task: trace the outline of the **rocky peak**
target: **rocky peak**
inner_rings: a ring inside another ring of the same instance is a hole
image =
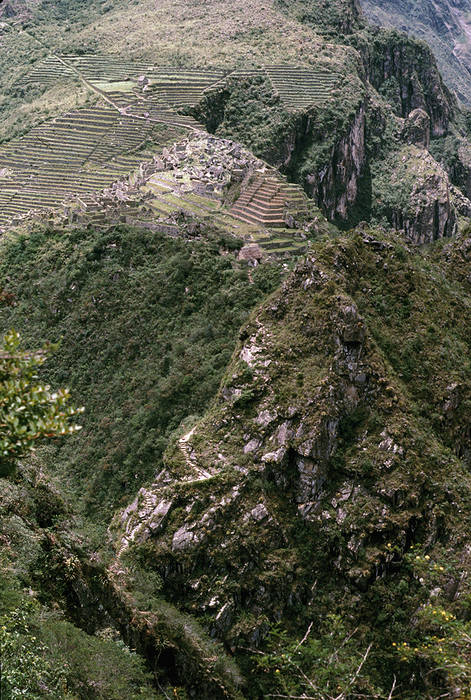
[[[402,565],[390,545],[405,553],[413,541],[426,541],[430,547],[444,536],[430,510],[430,484],[441,493],[450,488],[447,473],[450,458],[461,475],[466,474],[453,456],[446,458],[435,437],[430,445],[424,439],[416,409],[380,344],[373,308],[385,289],[391,304],[404,303],[403,280],[429,288],[433,277],[412,280],[412,269],[405,270],[402,261],[411,252],[389,239],[362,232],[316,248],[246,324],[213,409],[166,452],[164,473],[114,522],[112,530],[118,551],[132,534],[135,542],[143,542],[155,568],[165,576],[164,594],[202,613],[213,635],[234,648],[261,644],[269,620],[289,619],[296,606],[312,600],[312,580],[350,599],[388,581]],[[461,395],[442,377],[443,386],[431,400],[440,402],[443,387],[448,415],[458,410]],[[379,325],[394,323],[388,310]],[[416,323],[411,318],[406,332]],[[249,614],[250,625],[243,624]]]
[[[419,108],[412,111],[407,118],[404,127],[403,136],[407,143],[426,148],[428,148],[430,144],[430,137],[431,121],[429,116],[425,110]]]
[[[413,36],[425,41],[432,47],[438,62],[440,70],[444,76],[447,83],[457,94],[460,99],[467,103],[471,102],[471,92],[469,84],[469,73],[471,66],[471,31],[469,17],[469,4],[464,0],[435,0],[431,2],[423,0],[362,0],[362,6],[369,20],[374,24],[386,27],[394,27]]]
[[[415,41],[398,32],[374,29],[370,29],[353,36],[352,40],[362,54],[368,80],[380,93],[386,96],[398,115],[406,118],[413,110],[420,109],[426,111],[431,120],[431,133],[435,138],[446,134],[457,107],[456,100],[445,85],[438,70],[434,57],[429,47],[421,42]]]

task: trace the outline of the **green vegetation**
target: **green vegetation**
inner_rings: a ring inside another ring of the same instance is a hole
[[[143,660],[136,654],[130,651],[119,638],[113,640],[113,630],[103,630],[100,636],[92,636],[87,634],[40,605],[35,599],[16,591],[17,607],[0,606],[0,648],[2,659],[1,693],[5,700],[52,698],[54,700],[86,700],[92,698],[108,698],[112,700],[120,700],[124,697],[134,700],[141,698],[148,700],[158,697],[150,685],[151,677],[145,670]],[[15,595],[15,589],[6,580],[2,578],[3,594]]]
[[[23,599],[17,594],[21,603],[18,607],[6,612],[2,604],[0,619],[0,651],[2,659],[2,672],[0,689],[3,697],[11,700],[25,696],[35,700],[46,695],[56,700],[64,697],[64,674],[60,667],[53,668],[47,648],[34,634],[30,620],[35,607],[31,600]],[[2,583],[4,599],[6,582],[3,578]]]
[[[215,163],[216,139],[202,137],[199,151],[181,139],[181,128],[198,128],[197,117],[215,134],[241,141],[310,192],[322,210],[345,227],[372,216],[400,227],[410,212],[439,230],[442,200],[450,207],[447,178],[430,153],[410,142],[404,118],[419,104],[430,115],[433,152],[463,189],[468,181],[466,120],[443,84],[427,46],[393,31],[366,30],[354,0],[326,2],[154,0],[117,1],[40,2],[2,28],[0,51],[0,136],[0,225],[34,208],[47,210],[72,192],[83,200],[70,209],[67,228],[52,223],[7,230],[0,244],[0,313],[3,329],[17,328],[28,348],[60,343],[60,351],[34,374],[36,356],[19,358],[33,385],[69,386],[76,402],[86,407],[82,431],[24,455],[39,434],[16,401],[10,423],[24,431],[22,445],[4,445],[24,458],[0,489],[0,645],[4,660],[1,691],[8,698],[196,698],[208,700],[294,696],[326,699],[469,696],[470,583],[467,576],[470,517],[471,298],[468,230],[460,239],[423,250],[410,249],[399,237],[367,226],[341,236],[294,187],[291,214],[301,207],[299,238],[275,186],[259,188],[244,153],[225,181],[225,163]],[[94,208],[91,195],[156,156],[144,187],[117,187]],[[245,241],[257,242],[264,251],[287,252],[288,264],[244,262],[237,254]],[[67,409],[58,424],[40,426],[45,435],[69,430]],[[207,153],[217,186],[196,171]],[[290,272],[289,255],[306,246],[309,255]],[[276,235],[250,224],[256,218],[279,225]],[[238,203],[243,223],[229,216],[223,205]],[[67,397],[38,391],[47,407]],[[189,165],[179,167],[187,145]],[[14,141],[23,124],[28,133]]]
[[[176,499],[158,533],[133,550],[143,570],[159,576],[159,593],[218,633],[232,649],[250,684],[247,698],[271,693],[308,695],[309,682],[319,685],[318,697],[355,691],[386,699],[393,687],[410,699],[435,696],[468,681],[466,637],[469,589],[463,559],[469,528],[468,418],[471,371],[469,360],[470,289],[468,277],[469,239],[440,245],[425,252],[409,250],[399,239],[371,230],[317,243],[310,258],[253,314],[240,334],[240,343],[225,376],[217,401],[197,425],[189,443],[194,465],[213,474],[208,480],[186,483],[180,443],[168,449],[164,461],[171,481],[151,486],[156,501]],[[428,602],[437,610],[450,629],[438,629],[427,616]],[[174,546],[185,532],[192,538],[184,548]],[[123,525],[117,517],[115,535],[119,543]],[[278,621],[278,629],[262,643],[267,631]],[[312,621],[311,634],[297,649]],[[413,650],[404,655],[404,642]]]
[[[228,254],[220,254],[221,241],[191,243],[119,228],[107,232],[77,231],[67,235],[39,229],[29,237],[12,238],[3,244],[4,273],[16,305],[3,310],[4,321],[39,337],[64,337],[57,363],[46,372],[56,382],[67,380],[93,420],[71,444],[37,453],[43,468],[48,464],[94,516],[102,517],[157,471],[161,449],[170,442],[164,462],[174,479],[162,494],[178,498],[161,533],[123,557],[128,589],[142,608],[162,616],[168,600],[168,618],[176,630],[178,615],[195,617],[208,633],[216,625],[209,601],[235,601],[226,622],[217,622],[217,632],[235,652],[245,676],[251,679],[244,697],[272,694],[303,694],[317,683],[319,696],[355,692],[386,699],[396,679],[397,688],[410,687],[413,700],[466,681],[467,583],[462,581],[459,598],[447,600],[446,581],[460,579],[462,547],[467,540],[467,473],[464,460],[470,445],[465,426],[471,371],[469,364],[469,289],[466,240],[413,253],[397,239],[372,232],[317,242],[313,261],[305,263],[250,319],[240,333],[242,345],[262,328],[260,364],[250,367],[235,355],[225,375],[221,392],[202,421],[196,421],[215,395],[238,330],[252,307],[280,280],[276,267],[252,269],[253,284]],[[289,461],[260,470],[259,453],[243,453],[249,440],[268,440],[291,415],[308,436],[320,432],[319,450],[324,450],[323,426],[338,422],[335,451],[320,464],[329,477],[317,495],[324,515],[300,518],[291,505],[303,498],[295,460],[303,447],[299,439],[289,438]],[[222,472],[196,483],[176,480],[186,473],[173,432],[188,415],[196,429],[190,444],[197,464],[207,470],[222,464]],[[216,507],[213,523],[204,529],[198,553],[171,550],[174,533],[185,524],[199,523],[208,509]],[[362,362],[346,385],[339,342],[351,364],[363,342]],[[271,516],[254,525],[246,515],[263,502]],[[42,560],[41,589],[51,591],[51,559]],[[268,432],[254,422],[262,409],[276,416]],[[21,532],[14,520],[5,531],[14,547]],[[82,491],[94,464],[93,493]],[[77,660],[76,678],[94,674]],[[53,688],[57,667],[42,667]],[[238,483],[244,497],[234,501],[229,495]],[[47,649],[54,648],[52,633],[42,631]],[[76,632],[87,649],[97,643]],[[139,480],[134,488],[133,474],[139,459]],[[189,579],[184,563],[195,562]],[[354,303],[359,315],[348,321]],[[279,626],[262,642],[276,620]],[[433,610],[443,618],[437,628]],[[109,461],[113,469],[95,469]],[[250,470],[246,478],[234,466]],[[315,579],[317,595],[309,593]],[[121,421],[132,428],[124,434]],[[212,335],[205,330],[211,318]]]
[[[67,529],[66,519],[67,511],[45,474],[38,474],[37,464],[31,469],[20,468],[14,480],[1,480],[0,517],[2,536],[2,548],[0,560],[0,652],[2,660],[0,691],[5,700],[52,698],[56,700],[89,700],[93,698],[107,698],[114,700],[144,698],[148,700],[163,697],[152,688],[152,676],[145,670],[143,659],[125,645],[115,628],[102,626],[94,634],[88,633],[66,620],[58,607],[64,603],[60,598],[61,587],[59,581],[65,569],[56,575],[54,596],[46,603],[44,599],[44,590],[37,594],[36,585],[51,572],[51,563],[45,555],[51,544],[66,543],[69,564],[77,561],[77,542]],[[77,578],[77,566],[73,574]],[[38,524],[41,519],[44,529]]]
[[[0,353],[0,476],[6,476],[14,470],[17,460],[30,452],[39,439],[70,435],[80,430],[80,426],[70,423],[70,419],[83,411],[67,405],[70,398],[69,389],[59,389],[53,392],[49,386],[38,383],[38,368],[44,363],[47,346],[42,351],[28,352],[20,351],[20,335],[13,330],[5,335]]]
[[[249,282],[247,267],[235,265],[233,255],[220,255],[219,249],[224,243],[217,235],[208,243],[172,239],[161,234],[118,228],[107,231],[78,230],[69,234],[38,228],[37,232],[8,241],[2,246],[0,269],[5,288],[16,297],[15,306],[2,310],[2,323],[16,326],[28,343],[61,340],[61,349],[43,375],[54,385],[69,385],[77,401],[86,406],[82,434],[49,459],[73,487],[86,509],[101,516],[120,503],[125,504],[131,495],[158,470],[160,458],[169,436],[186,416],[202,413],[215,393],[234,346],[238,330],[255,304],[280,281],[276,266],[263,266],[253,271]]]
[[[338,0],[334,2],[327,0],[313,3],[308,0],[276,0],[276,5],[288,14],[294,17],[300,22],[310,26],[328,37],[337,41],[357,29],[362,27],[364,23],[358,4],[355,0]]]
[[[293,697],[316,698],[316,700],[329,700],[333,697],[344,698],[359,695],[370,698],[385,698],[385,694],[368,679],[364,676],[363,667],[371,651],[371,646],[367,647],[362,654],[355,639],[355,633],[345,627],[344,618],[334,615],[328,615],[320,628],[313,631],[313,622],[308,626],[305,636],[301,639],[295,639],[280,627],[275,627],[267,637],[265,654],[257,655],[254,660],[261,676],[260,689],[263,697]]]

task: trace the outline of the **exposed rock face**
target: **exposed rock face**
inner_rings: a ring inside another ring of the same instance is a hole
[[[292,616],[299,607],[312,605],[313,581],[335,598],[336,582],[344,603],[382,580],[381,586],[403,566],[389,543],[405,553],[412,542],[447,541],[446,524],[430,513],[431,493],[448,493],[450,467],[469,483],[466,469],[429,435],[425,440],[414,406],[374,338],[368,322],[386,292],[388,307],[383,306],[384,323],[391,323],[390,303],[396,310],[419,307],[427,280],[404,266],[403,258],[411,253],[394,242],[364,232],[321,247],[287,279],[281,290],[272,296],[241,331],[241,339],[215,405],[186,437],[184,454],[179,440],[166,456],[166,475],[149,488],[156,503],[174,501],[162,527],[153,534],[138,517],[152,567],[164,578],[164,593],[171,601],[201,612],[212,634],[234,647],[259,644],[267,630],[268,621]],[[452,436],[458,411],[466,406],[470,383],[452,386],[445,376],[434,386],[431,401],[447,414],[439,435]],[[138,521],[130,511],[115,519],[113,531],[118,548]],[[402,314],[398,321],[406,336],[419,322]],[[471,443],[468,432],[460,437],[459,450],[468,458]],[[456,508],[466,508],[456,489],[451,497]]]
[[[402,31],[427,42],[434,52],[441,72],[446,82],[457,94],[460,99],[469,104],[471,100],[469,73],[471,66],[471,31],[468,2],[464,0],[418,0],[362,0],[362,6],[371,22],[377,25],[387,27],[393,26]]]
[[[378,214],[386,216],[396,230],[403,231],[407,239],[418,244],[427,243],[437,239],[454,235],[457,230],[457,217],[450,183],[447,173],[433,158],[428,151],[414,146],[410,146],[402,149],[381,166],[375,181],[378,193],[375,199]],[[463,207],[464,202],[460,201],[458,206]]]
[[[471,145],[465,138],[455,135],[448,139],[447,148],[448,156],[443,159],[443,166],[448,172],[451,180],[462,192],[467,198],[471,198]],[[437,153],[436,157],[441,160],[441,153]]]
[[[442,200],[435,199],[433,202],[428,201],[425,207],[421,207],[415,212],[416,216],[413,219],[405,218],[403,212],[397,212],[393,217],[393,224],[397,231],[403,231],[407,239],[415,243],[420,244],[429,243],[440,238],[447,237],[456,233],[457,227],[456,218],[452,212],[448,199]],[[435,180],[436,185],[440,184]]]
[[[463,192],[452,184],[450,187],[450,198],[455,210],[458,215],[464,218],[471,218],[471,200],[462,193]]]
[[[217,415],[199,424],[186,443],[194,459],[187,478],[178,442],[167,458],[166,479],[161,478],[147,492],[154,492],[152,503],[170,502],[178,481],[178,509],[168,515],[163,528],[152,534],[139,515],[130,510],[114,521],[114,532],[120,549],[137,525],[140,537],[150,538],[159,546],[169,589],[184,557],[197,557],[204,571],[208,560],[214,573],[229,557],[238,571],[227,590],[225,584],[189,585],[186,595],[198,599],[198,610],[214,611],[217,634],[230,637],[241,633],[233,629],[241,609],[241,600],[245,610],[286,611],[293,601],[303,595],[303,583],[283,576],[273,563],[280,548],[296,558],[289,521],[279,523],[276,506],[269,494],[252,489],[253,480],[261,477],[274,486],[275,492],[285,494],[298,524],[333,521],[351,530],[349,537],[356,541],[351,554],[346,550],[339,554],[337,566],[343,573],[356,579],[361,576],[354,562],[359,547],[366,547],[365,536],[354,532],[361,527],[354,514],[362,499],[362,488],[353,477],[339,481],[331,464],[345,438],[346,424],[355,424],[368,405],[379,399],[381,382],[364,321],[354,300],[342,291],[333,292],[335,274],[312,258],[296,272],[247,328],[218,401]],[[249,570],[242,550],[247,536],[257,552]],[[387,447],[390,471],[399,463],[400,449],[392,437],[391,456]],[[333,293],[325,307],[311,306],[311,301],[331,288]],[[190,475],[197,463],[204,472],[210,463],[212,472],[195,482]],[[261,587],[255,583],[261,570],[273,570],[273,578]],[[277,389],[277,383],[290,377],[290,388],[281,395]],[[377,503],[378,513],[386,507]]]
[[[455,235],[457,228],[456,214],[450,198],[450,188],[444,173],[432,173],[422,182],[417,182],[412,191],[408,211],[393,213],[393,222],[396,230],[404,230],[407,239],[419,244],[428,243],[434,240]]]
[[[456,101],[443,82],[430,49],[426,45],[408,38],[406,35],[393,31],[369,29],[364,35],[357,34],[354,41],[362,54],[368,80],[379,92],[385,95],[396,109],[399,115],[405,118],[415,109],[423,109],[431,117],[431,132],[434,137],[442,136],[448,132],[449,124],[456,109]]]
[[[154,494],[142,487],[135,499],[123,512],[121,518],[121,522],[126,528],[122,538],[121,551],[123,551],[132,543],[145,541],[148,536],[157,532],[160,527],[162,527],[169,512],[172,506],[172,501],[168,501],[164,500],[158,501]]]
[[[7,19],[13,18],[17,15],[18,9],[13,5],[9,2],[6,2],[4,5],[0,6],[0,18],[3,17]]]
[[[20,19],[26,19],[30,17],[35,6],[39,4],[40,0],[4,0],[0,5],[0,19],[3,18],[8,19],[15,18],[16,20]]]
[[[366,140],[365,136],[366,124],[366,115],[365,106],[361,104],[348,132],[334,146],[329,161],[322,170],[306,175],[307,188],[310,194],[318,203],[329,219],[334,220],[346,221],[357,201],[359,186],[359,181],[364,171],[366,163]]]
[[[421,108],[414,110],[409,114],[404,126],[403,136],[407,143],[421,147],[428,148],[430,144],[430,116]]]
[[[70,528],[69,511],[60,493],[35,463],[33,468],[21,469],[12,482],[1,478],[0,509],[0,527],[2,534],[2,567],[7,564],[12,573],[21,571],[22,581],[35,582],[34,589],[30,588],[28,597],[35,603],[35,609],[46,617],[53,607],[84,633],[94,635],[105,627],[148,661],[149,667],[159,678],[159,683],[186,684],[191,687],[194,697],[203,700],[242,700],[243,696],[238,690],[240,678],[236,670],[229,666],[222,673],[209,662],[205,664],[203,657],[210,659],[212,653],[224,655],[205,635],[200,635],[178,611],[168,609],[159,611],[141,610],[133,596],[123,585],[125,568],[121,565],[106,569],[98,552],[87,549],[82,538]],[[96,686],[104,687],[107,696],[106,682],[100,674],[96,684],[88,676],[83,678],[83,697],[93,697]],[[21,683],[25,690],[22,696],[30,698],[38,694]],[[44,682],[42,689],[43,697],[51,696],[51,687]],[[38,639],[44,629],[38,623]],[[19,538],[28,546],[18,547]],[[59,696],[66,691],[65,680]],[[54,577],[44,573],[54,570]],[[133,507],[126,509],[127,518]],[[180,638],[180,645],[175,644],[175,638]],[[72,660],[71,668],[78,668]],[[66,633],[70,639],[70,627]],[[148,697],[154,696],[150,689]]]
[[[467,197],[471,197],[471,146],[468,141],[463,140],[460,145],[457,151],[457,159],[453,169],[452,176],[455,183],[460,185]]]

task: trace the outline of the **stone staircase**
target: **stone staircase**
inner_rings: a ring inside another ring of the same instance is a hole
[[[286,228],[285,215],[289,208],[298,211],[306,206],[306,196],[299,186],[290,184],[271,175],[257,174],[252,182],[245,190],[233,205],[229,212],[236,218],[246,223],[259,225],[269,229]]]

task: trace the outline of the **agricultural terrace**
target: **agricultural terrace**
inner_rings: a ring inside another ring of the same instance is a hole
[[[33,129],[24,137],[8,144],[0,149],[0,225],[4,225],[33,210],[41,211],[56,208],[68,194],[82,195],[101,190],[137,167],[139,163],[151,157],[147,147],[161,146],[182,136],[182,131],[174,127],[164,128],[152,122],[121,114],[111,107],[105,106],[73,111]]]
[[[81,80],[101,97],[103,105],[73,111],[36,127],[25,136],[0,149],[0,225],[5,225],[31,212],[57,209],[63,200],[74,194],[83,197],[102,190],[132,172],[140,163],[152,157],[157,147],[182,138],[182,129],[199,130],[203,128],[191,115],[181,113],[200,101],[206,91],[225,83],[225,79],[265,75],[271,82],[274,90],[287,109],[298,109],[326,101],[334,89],[339,77],[337,73],[287,65],[268,65],[263,68],[232,71],[158,67],[144,62],[123,61],[111,56],[87,55],[53,55],[35,65],[25,80],[24,85],[44,84],[50,86],[72,80]],[[250,202],[241,202],[241,211],[234,210],[231,217],[263,227],[282,228],[281,214],[284,205],[274,196],[268,212],[256,212],[264,195],[263,187]],[[190,210],[211,208],[211,204],[195,200],[185,203]],[[167,196],[164,203],[172,210],[179,204]],[[161,197],[155,209],[165,209]]]
[[[331,97],[332,93],[335,88],[340,76],[336,73],[332,72],[302,68],[286,65],[271,65],[266,67],[266,71],[275,91],[279,96],[284,105],[289,109],[297,109],[306,108],[312,105],[322,104]]]
[[[35,84],[40,84],[49,87],[68,81],[72,81],[77,77],[74,71],[62,63],[57,56],[48,56],[45,60],[38,63],[35,66],[20,84],[22,87],[27,88]]]
[[[36,82],[50,85],[57,81],[71,78],[74,74],[81,77],[101,92],[130,94],[137,90],[149,99],[166,104],[177,109],[195,105],[201,100],[205,91],[223,83],[225,78],[244,78],[262,75],[269,78],[275,92],[287,109],[298,109],[325,102],[331,95],[339,79],[339,73],[307,67],[281,64],[267,65],[260,69],[251,69],[231,71],[214,69],[199,69],[160,67],[143,62],[122,61],[112,56],[88,55],[79,56],[69,55],[68,56],[50,57],[35,67],[28,76],[25,84],[30,85]]]

